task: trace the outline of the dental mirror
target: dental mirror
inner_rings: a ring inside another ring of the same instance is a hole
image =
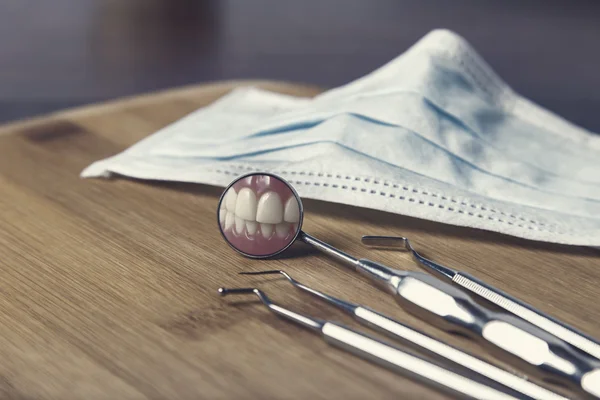
[[[309,235],[301,230],[303,219],[303,207],[300,197],[291,185],[282,178],[270,173],[260,172],[243,175],[237,178],[227,186],[220,199],[217,214],[219,226],[222,235],[230,246],[244,256],[260,259],[272,257],[286,250],[296,239],[300,240],[341,261],[348,266],[357,267],[359,260]]]
[[[296,192],[288,183],[278,176],[267,173],[252,173],[240,177],[233,181],[226,189],[220,199],[218,210],[218,220],[221,233],[229,245],[237,251],[250,258],[265,258],[274,256],[286,250],[298,237],[302,225],[303,209],[300,198]]]

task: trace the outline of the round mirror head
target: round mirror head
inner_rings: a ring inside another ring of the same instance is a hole
[[[301,201],[294,189],[286,181],[279,177],[268,173],[252,173],[240,177],[233,181],[225,190],[219,202],[218,211],[218,221],[221,233],[230,246],[244,255],[253,258],[264,258],[273,256],[287,249],[294,241],[300,232],[303,218],[303,209]]]

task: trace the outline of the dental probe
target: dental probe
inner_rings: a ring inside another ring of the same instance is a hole
[[[370,247],[383,248],[392,248],[410,252],[415,260],[427,270],[447,279],[489,301],[568,343],[578,349],[600,360],[600,344],[576,329],[548,315],[528,304],[466,273],[443,266],[424,257],[413,249],[408,239],[404,237],[380,236],[362,236],[362,243]],[[600,374],[596,377],[600,381]]]
[[[241,272],[240,275],[258,275],[281,274],[295,287],[316,297],[334,306],[348,314],[362,324],[374,328],[391,337],[411,346],[416,350],[423,350],[470,370],[492,380],[529,398],[539,400],[566,400],[566,398],[476,357],[455,348],[369,308],[342,300],[311,288],[297,281],[284,271],[278,270],[255,272]]]
[[[374,338],[332,322],[315,319],[289,310],[271,302],[264,292],[255,288],[244,288],[232,289],[220,288],[219,293],[223,296],[245,294],[255,294],[268,309],[279,316],[294,322],[320,335],[328,343],[399,373],[412,377],[436,387],[464,398],[494,400],[507,400],[516,398],[500,391],[443,368],[419,357],[408,353]]]

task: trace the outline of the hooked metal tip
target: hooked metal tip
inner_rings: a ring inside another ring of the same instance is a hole
[[[312,330],[318,331],[323,327],[324,322],[292,311],[272,303],[265,293],[256,288],[237,288],[231,289],[220,287],[217,292],[223,296],[237,294],[255,294],[267,308],[274,313],[280,316],[293,321],[303,326]]]
[[[457,271],[434,262],[424,257],[419,253],[413,249],[408,238],[399,236],[372,236],[366,235],[361,238],[361,242],[368,247],[395,249],[412,253],[414,259],[429,270],[431,270],[447,278],[452,280],[457,273]]]
[[[265,305],[269,306],[271,303],[269,298],[260,290],[256,288],[233,288],[231,289],[222,287],[218,289],[218,293],[222,296],[232,295],[245,294],[255,294]]]
[[[264,271],[249,272],[249,271],[240,272],[239,275],[273,275],[277,274],[282,275],[289,281],[294,285],[298,285],[299,283],[290,276],[289,274],[282,270],[266,270]]]
[[[282,270],[265,270],[267,271],[249,272],[240,272],[239,275],[261,275],[278,274],[282,275],[295,287],[299,289],[309,293],[342,309],[347,312],[352,313],[357,306],[357,305],[347,302],[311,288],[299,282],[290,276],[289,274]]]
[[[246,271],[237,273],[240,275],[273,275],[275,274],[282,275],[291,283],[295,286],[299,287],[305,285],[302,285],[291,277],[289,274],[282,270],[267,270],[263,271],[258,271],[254,272]]]
[[[399,236],[386,236],[368,235],[364,235],[361,239],[361,243],[366,246],[370,247],[379,248],[390,248],[397,249],[405,251],[414,251],[410,243],[408,238]]]

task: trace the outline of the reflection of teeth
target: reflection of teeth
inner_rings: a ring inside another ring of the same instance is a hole
[[[253,221],[246,221],[246,227],[248,234],[253,235],[255,234],[258,228],[258,223]]]
[[[291,196],[288,200],[285,205],[284,217],[284,221],[292,223],[296,223],[299,222],[299,209],[298,202],[295,196]]]
[[[291,224],[283,222],[285,223],[281,223],[277,224],[275,228],[277,236],[281,238],[282,238],[286,237],[289,232],[290,228],[290,225]]]
[[[256,218],[257,221],[262,223],[277,224],[283,221],[283,205],[280,196],[275,192],[268,192],[262,195],[258,203]]]
[[[266,224],[262,223],[260,224],[261,228],[261,231],[264,238],[268,238],[272,235],[273,229],[273,224]]]
[[[241,234],[243,231],[245,224],[245,223],[244,219],[239,217],[236,214],[235,219],[235,229],[236,233]]]
[[[297,231],[300,218],[300,205],[298,199],[294,196],[290,197],[284,204],[279,193],[272,191],[265,192],[257,202],[257,194],[249,187],[244,187],[237,192],[232,187],[225,193],[219,211],[219,219],[224,231],[233,231],[238,235],[244,234],[251,239],[258,234],[260,224],[260,233],[266,240],[274,236],[282,239]]]
[[[225,230],[227,230],[231,228],[234,224],[235,220],[235,217],[233,213],[228,211],[226,215],[225,222]]]
[[[234,213],[236,208],[236,204],[237,194],[233,188],[230,188],[226,194],[224,200],[225,206],[227,210],[233,213]]]
[[[235,215],[242,218],[247,221],[256,221],[257,206],[257,202],[255,193],[251,189],[247,188],[242,188],[238,194],[235,207]]]

